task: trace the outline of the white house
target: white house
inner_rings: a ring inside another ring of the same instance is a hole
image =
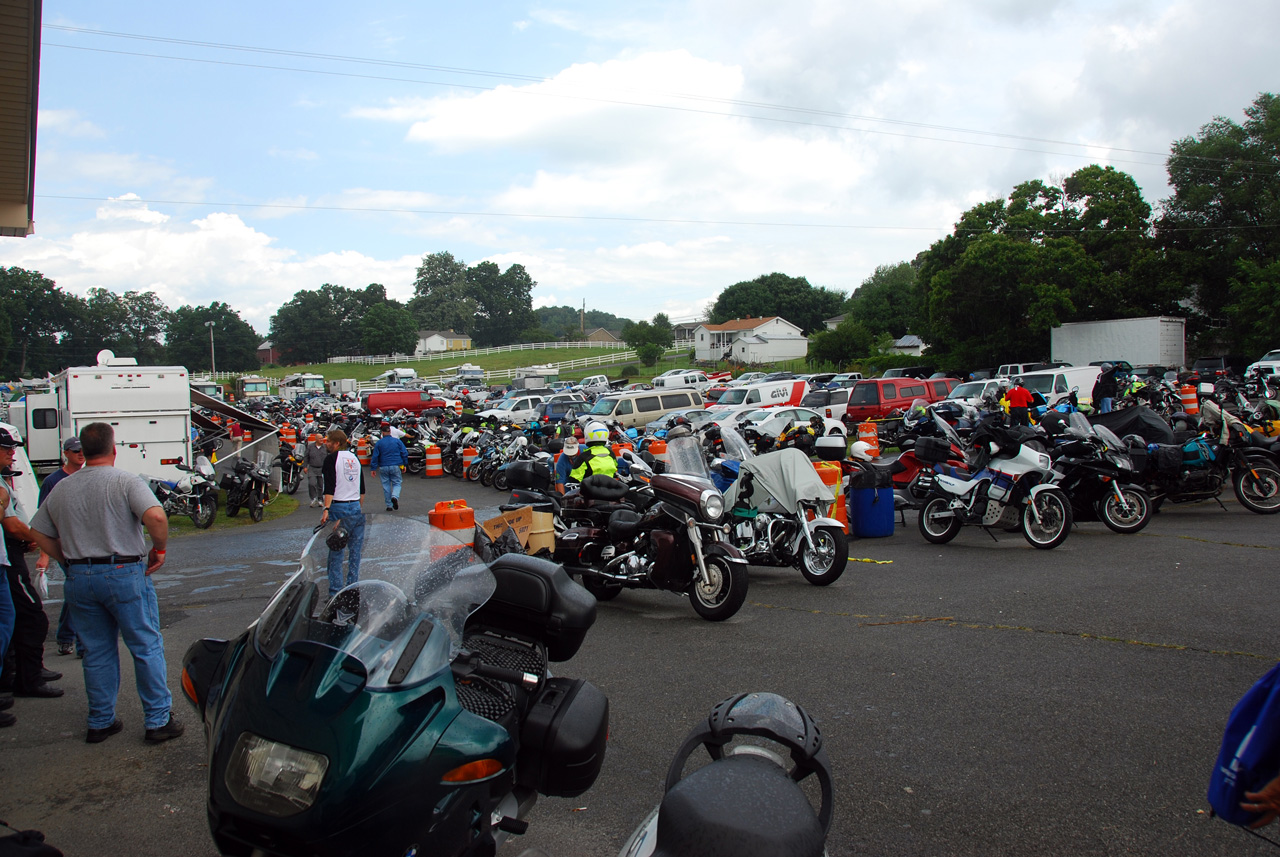
[[[891,350],[898,353],[914,356],[920,356],[929,346],[917,336],[909,333],[894,341]]]
[[[451,330],[445,331],[422,330],[418,331],[418,342],[413,355],[420,358],[428,354],[449,351],[471,349],[471,338],[464,334],[460,334]]]
[[[693,331],[695,359],[715,362],[727,358],[744,363],[771,363],[805,357],[808,349],[808,341],[797,326],[779,317],[737,319],[721,324],[701,324]]]

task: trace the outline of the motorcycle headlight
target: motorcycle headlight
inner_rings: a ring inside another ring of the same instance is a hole
[[[245,807],[271,816],[282,817],[296,814],[310,807],[315,800],[329,764],[327,757],[263,738],[245,731],[240,736],[232,753],[223,779],[233,799]]]
[[[705,490],[700,497],[700,510],[703,516],[712,522],[718,521],[724,513],[724,500],[722,495],[718,491],[710,490]]]

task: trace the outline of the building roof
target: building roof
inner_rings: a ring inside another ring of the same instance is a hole
[[[621,335],[620,331],[614,331],[602,327],[598,327],[585,332],[585,336],[589,337],[595,334],[602,332],[617,340],[621,341]]]
[[[266,340],[258,346],[257,350],[267,350],[273,348],[273,342],[270,340]]]
[[[421,339],[436,335],[440,336],[447,339],[469,339],[470,337],[464,334],[460,334],[451,330],[439,331],[441,330],[418,330],[418,337]]]
[[[734,331],[753,330],[777,318],[775,315],[770,317],[756,318],[736,319],[720,324],[705,324],[699,325],[709,331],[718,332]]]
[[[34,190],[39,79],[41,16],[41,0],[3,0],[0,4],[0,62],[4,68],[4,85],[0,89],[0,236],[25,237],[34,231]]]
[[[916,347],[921,347],[926,344],[917,336],[913,334],[907,334],[893,342],[894,346],[899,348]]]
[[[844,321],[847,315],[845,312],[841,314],[824,320],[824,325],[830,325],[834,323],[837,326]]]

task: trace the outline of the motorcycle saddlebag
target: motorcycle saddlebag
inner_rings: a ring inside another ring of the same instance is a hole
[[[498,585],[492,597],[470,617],[467,624],[491,628],[538,641],[546,647],[549,661],[564,661],[574,657],[596,617],[596,599],[584,588],[570,578],[561,565],[541,558],[519,554],[506,554],[493,561],[490,567]]]
[[[228,472],[223,474],[219,483],[219,487],[223,490],[230,490],[235,484],[235,480],[232,474]]]
[[[547,465],[541,462],[529,461],[519,461],[508,465],[506,469],[507,482],[512,489],[530,489],[546,491],[551,489],[551,477]]]
[[[952,455],[951,443],[944,438],[924,437],[919,437],[916,441],[914,448],[916,456],[923,462],[932,463],[943,463],[950,459]]]
[[[550,678],[531,705],[521,732],[521,746],[516,765],[520,783],[548,796],[575,797],[587,791],[596,780],[604,762],[608,728],[608,699],[598,688],[583,679]]]

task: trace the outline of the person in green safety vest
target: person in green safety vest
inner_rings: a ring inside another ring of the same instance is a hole
[[[617,472],[617,463],[608,445],[609,435],[608,429],[600,422],[592,422],[586,427],[585,436],[586,449],[579,453],[569,474],[569,481],[580,483],[589,475],[605,475],[613,478]]]

